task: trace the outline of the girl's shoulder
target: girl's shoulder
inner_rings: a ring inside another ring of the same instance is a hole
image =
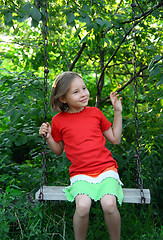
[[[59,120],[61,117],[62,119],[65,114],[65,112],[60,112],[58,113],[52,117],[52,121],[53,119],[58,120]]]
[[[93,111],[100,110],[96,107],[92,107],[88,106],[86,107],[85,108],[85,109]]]
[[[88,111],[97,113],[101,113],[101,110],[99,108],[95,107],[88,107],[90,106],[86,107],[88,110]]]

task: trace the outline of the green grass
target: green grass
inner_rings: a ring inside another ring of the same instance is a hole
[[[41,202],[31,203],[27,202],[25,193],[20,190],[13,187],[10,187],[1,198],[0,219],[0,239],[18,240],[19,239],[32,239],[36,240],[45,239],[56,239],[72,240],[74,239],[73,232],[72,220],[76,204],[67,202]],[[163,239],[163,233],[159,216],[156,213],[155,215],[151,205],[123,204],[119,209],[121,216],[122,227],[121,236],[121,240],[159,240]],[[88,240],[110,239],[108,235],[104,221],[102,209],[99,202],[93,202],[90,214],[90,219],[87,237]]]

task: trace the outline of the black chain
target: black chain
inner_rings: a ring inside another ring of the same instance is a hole
[[[137,65],[136,60],[136,42],[135,40],[136,34],[134,26],[135,26],[135,10],[136,4],[134,0],[132,0],[132,5],[131,3],[132,11],[132,36],[133,44],[132,49],[134,57],[132,63],[134,67],[134,74],[133,72],[134,78],[134,98],[135,104],[134,104],[135,122],[135,126],[136,130],[135,134],[136,142],[136,146],[135,150],[136,152],[135,156],[137,164],[137,177],[138,185],[140,188],[140,190],[141,204],[145,204],[145,200],[143,188],[143,180],[141,174],[142,169],[141,164],[140,154],[139,137],[140,139],[139,131],[139,127],[138,110],[138,90],[137,92],[138,84],[136,70]]]
[[[48,18],[47,6],[48,8],[47,0],[45,0],[44,18],[43,29],[44,47],[44,121],[46,124],[47,120],[47,82],[49,70],[48,67],[48,51],[47,53],[48,41],[47,36],[48,32],[48,28],[47,24]],[[40,189],[39,200],[43,200],[43,188],[44,182],[47,186],[48,182],[47,171],[46,159],[47,151],[47,147],[46,136],[44,136],[43,150],[42,155],[42,171],[40,185]]]

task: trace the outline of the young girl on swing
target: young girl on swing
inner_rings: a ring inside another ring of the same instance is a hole
[[[105,146],[105,138],[109,140],[112,144],[119,144],[121,139],[122,127],[122,109],[121,98],[118,99],[117,93],[111,92],[110,97],[115,112],[114,117],[114,124],[112,125],[98,108],[94,107],[88,107],[89,92],[82,78],[79,74],[72,72],[65,72],[57,76],[53,84],[50,101],[50,105],[53,111],[59,111],[59,113],[52,118],[52,128],[49,123],[43,123],[40,128],[39,133],[41,136],[45,136],[49,147],[56,155],[61,155],[64,147],[67,158],[71,161],[71,165],[69,169],[71,185],[64,190],[68,201],[76,200],[76,208],[73,221],[75,240],[86,240],[89,218],[89,213],[92,200],[96,201],[100,200],[106,224],[111,240],[119,240],[120,238],[121,221],[119,212],[116,205],[116,198],[121,205],[123,198],[122,183],[120,180],[117,169],[118,167],[116,162],[113,158],[111,153]]]

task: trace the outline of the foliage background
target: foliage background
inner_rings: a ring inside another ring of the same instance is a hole
[[[42,151],[42,140],[38,135],[38,129],[44,119],[43,107],[44,103],[43,82],[44,60],[43,28],[44,12],[44,0],[36,1],[16,0],[8,1],[0,0],[0,108],[0,117],[1,121],[0,130],[0,235],[0,239],[73,239],[72,220],[74,204],[58,202],[38,203],[33,200],[34,194],[40,187]],[[49,68],[48,81],[48,98],[52,82],[57,74],[63,71],[71,70],[81,73],[91,93],[90,106],[98,106],[112,122],[114,113],[109,100],[110,91],[118,91],[123,98],[123,134],[121,144],[113,147],[108,141],[107,146],[111,151],[118,163],[120,176],[126,187],[136,187],[136,179],[135,140],[134,109],[133,68],[133,41],[131,33],[132,27],[132,14],[131,1],[86,0],[82,1],[57,1],[48,0],[48,64]],[[136,1],[137,5],[134,9],[136,17],[135,31],[138,89],[139,123],[140,141],[139,139],[142,167],[142,177],[144,181],[144,188],[150,188],[151,194],[151,205],[124,204],[119,208],[122,218],[122,239],[126,240],[155,239],[163,239],[162,226],[163,197],[162,192],[163,181],[162,162],[162,87],[163,78],[162,47],[162,19],[163,15],[162,6],[162,1],[144,1]],[[68,174],[69,163],[65,156],[56,157],[49,151],[47,163],[49,185],[69,185]],[[88,239],[109,239],[105,227],[103,217],[99,203],[93,203],[90,218],[90,223],[88,231]],[[50,122],[53,115],[48,105],[48,121]]]

